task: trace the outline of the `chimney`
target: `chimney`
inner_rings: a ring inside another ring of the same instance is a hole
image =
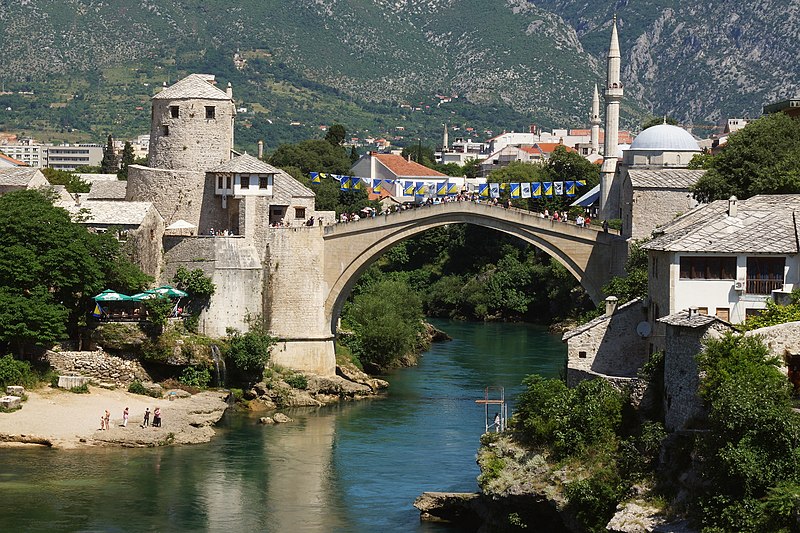
[[[732,196],[729,198],[728,215],[730,217],[737,217],[738,215],[737,200],[736,196]]]
[[[688,309],[688,317],[691,318],[699,316],[699,311],[698,307],[694,306],[693,306]]]
[[[605,317],[610,317],[615,311],[617,307],[618,302],[618,298],[615,296],[610,296],[605,299],[605,306],[606,304],[605,313]]]
[[[233,99],[233,93],[232,86],[231,82],[228,82],[226,92],[227,96],[231,99]]]
[[[263,140],[259,140],[258,143],[258,159],[263,159],[264,151],[264,145]]]

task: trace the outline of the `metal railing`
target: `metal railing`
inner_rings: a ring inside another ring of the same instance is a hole
[[[752,294],[769,295],[775,290],[782,290],[784,283],[782,279],[762,279],[748,278],[746,281],[746,293]]]

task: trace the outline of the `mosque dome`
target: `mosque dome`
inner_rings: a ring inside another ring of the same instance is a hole
[[[667,151],[700,152],[701,150],[698,143],[690,133],[683,129],[677,126],[666,124],[660,124],[646,129],[636,136],[629,149],[633,151],[639,150],[646,151]]]

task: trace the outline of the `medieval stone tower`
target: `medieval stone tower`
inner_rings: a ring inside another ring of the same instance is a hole
[[[183,219],[199,228],[226,227],[228,217],[214,194],[214,184],[209,182],[208,171],[230,161],[232,156],[235,109],[230,86],[225,92],[213,85],[214,75],[192,74],[156,94],[152,100],[151,130],[148,166],[130,166],[126,199],[153,202],[167,224]]]
[[[149,153],[149,165],[156,168],[197,170],[212,168],[230,160],[233,147],[233,131],[235,112],[230,84],[226,93],[212,85],[214,77],[197,74],[192,74],[153,96]]]

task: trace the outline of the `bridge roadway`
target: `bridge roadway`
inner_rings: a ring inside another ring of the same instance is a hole
[[[602,299],[602,287],[612,276],[621,274],[627,251],[625,241],[614,232],[604,232],[593,227],[580,227],[572,223],[556,222],[533,212],[467,201],[436,204],[347,223],[341,223],[324,228],[324,280],[327,290],[325,297],[325,316],[330,320],[333,332],[343,304],[353,285],[368,266],[383,253],[397,243],[429,229],[448,224],[467,223],[494,229],[517,237],[543,250],[567,268],[580,282],[590,297],[597,303]]]

